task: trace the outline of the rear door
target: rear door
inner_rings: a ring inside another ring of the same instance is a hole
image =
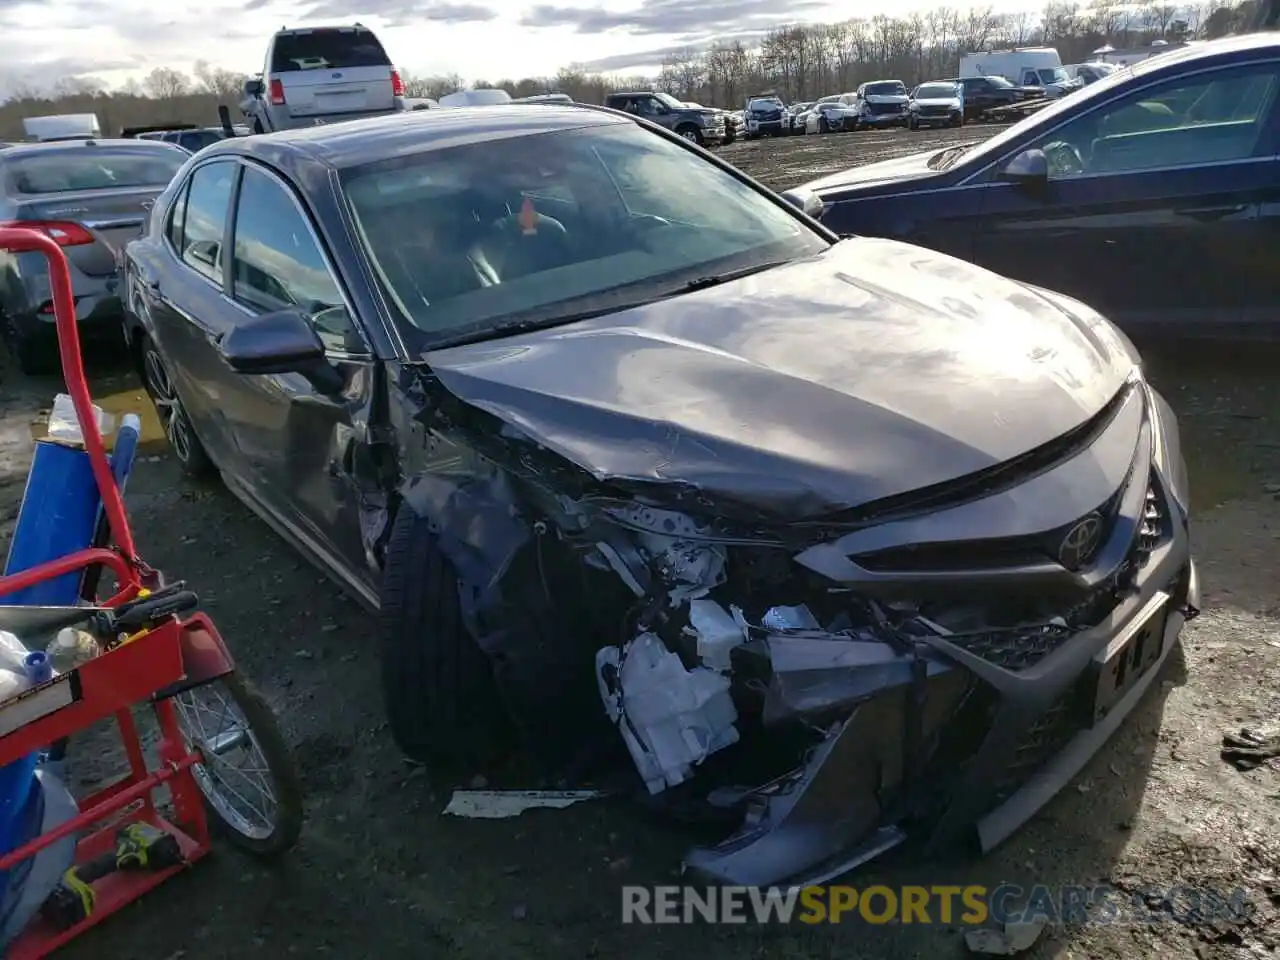
[[[270,80],[281,82],[286,107],[291,117],[298,118],[393,110],[395,103],[392,81],[392,64],[380,42],[371,30],[357,27],[334,27],[285,31],[275,35],[267,69]]]

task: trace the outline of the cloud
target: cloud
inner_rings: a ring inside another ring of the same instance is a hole
[[[71,57],[64,57],[38,61],[27,61],[7,59],[5,68],[0,68],[0,100],[11,94],[24,89],[48,90],[60,81],[88,78],[100,73],[137,68],[138,64],[135,60],[99,60]]]
[[[497,18],[497,13],[489,7],[475,3],[444,0],[362,0],[358,4],[350,0],[321,0],[302,13],[306,20],[318,19],[343,20],[353,17],[378,17],[387,21],[389,26],[404,26],[423,21],[449,24],[490,22]],[[249,0],[251,4],[262,0]]]
[[[704,51],[715,44],[738,41],[749,47],[759,42],[769,31],[762,29],[717,36],[707,39],[688,37],[681,38],[685,43],[602,57],[593,60],[573,63],[573,68],[590,73],[607,73],[631,69],[660,66],[667,58],[681,55],[691,51]]]
[[[532,7],[521,19],[522,25],[537,28],[572,26],[577,33],[592,34],[619,32],[636,35],[692,34],[703,37],[730,32],[740,32],[795,21],[803,11],[823,9],[828,5],[820,0],[705,0],[695,3],[684,0],[642,0],[641,6],[626,10],[612,10],[601,7],[572,7],[542,4]]]

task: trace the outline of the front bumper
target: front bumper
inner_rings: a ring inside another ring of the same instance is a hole
[[[878,114],[862,114],[856,118],[857,125],[861,127],[876,127],[897,126],[906,124],[908,119],[908,113],[904,111],[900,113]]]
[[[984,854],[1009,837],[1065,787],[1133,711],[1177,645],[1183,625],[1200,607],[1200,587],[1184,515],[1169,492],[1177,487],[1176,467],[1152,460],[1132,474],[1122,491],[1142,490],[1147,505],[1154,490],[1163,517],[1158,541],[1141,526],[1128,541],[1120,566],[1134,571],[1123,598],[1093,626],[1043,643],[1011,645],[933,635],[922,641],[927,652],[910,663],[913,672],[856,704],[844,720],[834,725],[791,775],[750,795],[743,829],[720,844],[691,850],[685,868],[707,882],[752,886],[803,886],[826,882],[908,840],[931,857],[966,840]],[[1113,691],[1103,712],[1097,698],[1102,691]],[[1179,454],[1154,447],[1155,458]],[[949,666],[935,671],[938,658]]]

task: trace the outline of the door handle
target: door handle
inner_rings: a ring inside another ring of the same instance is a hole
[[[1193,219],[1199,222],[1213,222],[1242,212],[1249,208],[1247,204],[1228,205],[1191,208],[1184,208],[1175,210],[1176,215]]]

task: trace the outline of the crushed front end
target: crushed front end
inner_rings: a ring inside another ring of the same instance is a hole
[[[932,850],[974,838],[984,852],[1012,833],[1069,781],[1132,709],[1167,657],[1200,599],[1187,531],[1187,481],[1172,413],[1157,394],[1135,377],[1098,413],[1074,432],[989,471],[825,519],[774,526],[726,520],[713,502],[687,509],[653,499],[557,498],[542,507],[589,566],[615,574],[633,598],[620,639],[596,653],[596,681],[605,707],[650,795],[692,794],[742,819],[723,843],[690,851],[685,868],[708,881],[760,886],[821,883],[907,840]]]

